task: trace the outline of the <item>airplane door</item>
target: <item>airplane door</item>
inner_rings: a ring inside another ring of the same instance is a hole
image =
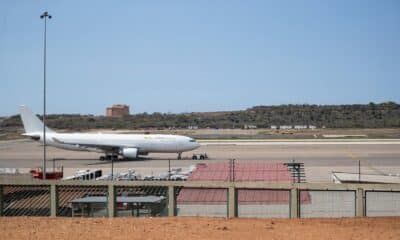
[[[177,153],[182,152],[182,150],[184,146],[182,142],[178,140],[177,139],[176,146],[176,151]]]

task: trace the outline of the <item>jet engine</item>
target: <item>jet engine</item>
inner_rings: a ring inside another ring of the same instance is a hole
[[[121,155],[126,158],[137,158],[138,154],[138,149],[136,148],[123,148],[121,152]]]

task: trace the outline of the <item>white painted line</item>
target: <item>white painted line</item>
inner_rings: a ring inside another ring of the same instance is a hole
[[[227,142],[221,142],[200,142],[200,145],[204,146],[211,145],[240,145],[249,146],[270,145],[400,145],[400,141],[367,141],[355,142],[351,141],[347,142],[325,142],[327,141],[319,142],[283,142],[285,141],[279,142],[240,142],[242,141],[235,142],[231,141]]]

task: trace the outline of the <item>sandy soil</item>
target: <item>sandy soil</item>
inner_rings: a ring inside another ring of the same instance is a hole
[[[52,239],[168,239],[283,239],[305,239],[309,240],[318,239],[351,239],[355,240],[380,239],[399,239],[400,233],[400,218],[350,218],[328,219],[234,219],[185,217],[173,218],[117,218],[113,219],[65,218],[14,217],[10,218],[4,217],[0,219],[0,239],[39,239],[43,240]]]

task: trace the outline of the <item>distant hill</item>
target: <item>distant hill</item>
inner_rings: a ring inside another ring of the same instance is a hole
[[[121,118],[113,118],[101,116],[85,115],[70,115],[66,114],[60,115],[49,115],[47,120],[49,127],[57,129],[83,130],[88,129],[101,129],[105,128],[122,129],[171,128],[186,128],[189,126],[196,126],[200,128],[240,128],[246,125],[254,125],[260,128],[268,128],[272,125],[313,125],[317,127],[336,128],[395,128],[400,127],[400,105],[394,102],[387,102],[378,104],[373,103],[367,104],[341,105],[290,105],[268,106],[257,106],[241,111],[209,112],[199,112],[175,114],[155,113],[150,114],[144,113],[137,114]],[[18,128],[22,127],[19,115],[3,119],[0,123],[0,127],[1,131]]]

